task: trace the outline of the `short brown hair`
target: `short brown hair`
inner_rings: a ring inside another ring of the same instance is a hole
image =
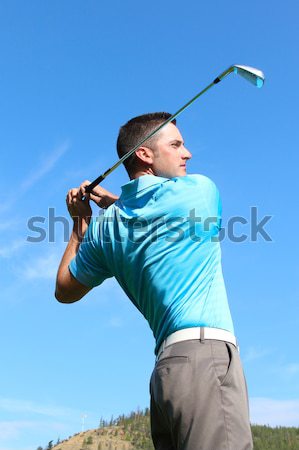
[[[130,120],[124,125],[120,129],[117,141],[117,151],[119,158],[123,157],[127,153],[151,132],[161,124],[171,117],[171,114],[166,112],[157,112],[153,113],[149,113],[135,117]],[[134,162],[136,162],[136,157],[134,153],[124,161],[124,165],[129,175],[134,169]],[[146,146],[152,145],[156,137],[155,136],[143,144]],[[176,124],[175,118],[171,123]]]

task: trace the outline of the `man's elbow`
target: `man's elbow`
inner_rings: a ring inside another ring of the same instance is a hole
[[[79,296],[73,292],[70,292],[57,287],[56,285],[55,294],[55,299],[61,303],[72,303],[77,301],[81,299],[82,297],[83,296]]]

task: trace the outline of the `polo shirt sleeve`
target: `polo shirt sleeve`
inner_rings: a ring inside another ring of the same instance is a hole
[[[201,198],[205,204],[208,217],[215,218],[215,224],[220,232],[222,221],[222,204],[220,195],[218,189],[216,185],[209,177],[202,175],[190,175],[197,184],[198,192],[201,193]]]
[[[86,232],[77,254],[72,260],[69,265],[69,269],[72,275],[82,284],[90,288],[100,285],[104,280],[113,276],[110,272],[107,266],[102,248],[100,244],[99,229],[99,222],[96,220],[92,220]]]
[[[217,218],[217,226],[219,230],[221,229],[222,215],[222,204],[218,188],[214,182],[208,178],[206,178],[207,180],[208,190],[207,195],[209,212],[211,216]]]

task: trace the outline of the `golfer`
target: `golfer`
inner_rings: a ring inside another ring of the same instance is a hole
[[[85,191],[88,181],[69,191],[66,200],[69,212],[73,220],[73,231],[58,270],[55,296],[60,302],[71,303],[80,299],[106,279],[114,276],[127,295],[149,323],[156,341],[156,362],[150,381],[151,405],[151,431],[155,450],[249,450],[253,448],[249,419],[247,390],[230,312],[222,273],[220,244],[217,238],[221,225],[221,206],[218,190],[210,179],[202,175],[187,175],[186,167],[191,155],[174,120],[169,123],[124,162],[130,181],[124,185],[119,198],[99,186],[87,195]],[[121,127],[117,142],[118,156],[122,156],[171,116],[167,113],[151,113],[134,118]],[[103,214],[91,220],[90,199],[103,209]]]

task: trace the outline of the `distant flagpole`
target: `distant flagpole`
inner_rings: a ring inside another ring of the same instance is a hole
[[[81,426],[82,424],[81,428],[81,432],[85,431],[84,430],[85,424],[85,419],[87,416],[87,414],[82,414],[81,417]]]

